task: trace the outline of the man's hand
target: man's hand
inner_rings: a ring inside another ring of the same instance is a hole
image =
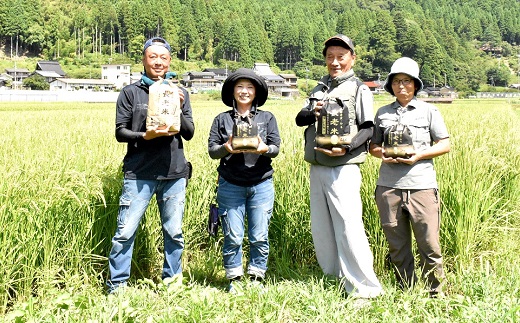
[[[326,155],[332,157],[342,156],[345,155],[346,151],[347,150],[343,147],[332,147],[330,150],[328,149],[323,148],[319,147],[314,147],[315,150],[325,154]]]
[[[169,131],[171,124],[167,124],[165,128],[161,127],[161,129],[157,126],[153,128],[147,128],[146,132],[144,133],[143,138],[146,140],[150,140],[159,137],[168,136],[172,136],[176,135],[179,131]]]
[[[314,112],[316,119],[320,116],[321,112],[322,107],[323,109],[324,102],[322,101],[318,101],[314,107]]]
[[[416,152],[412,150],[406,152],[407,156],[410,156],[407,158],[401,158],[399,157],[395,159],[400,163],[409,164],[407,165],[412,165],[419,160],[419,156],[415,153]]]

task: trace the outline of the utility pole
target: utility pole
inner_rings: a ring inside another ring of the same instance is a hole
[[[14,83],[15,91],[17,88],[17,67],[18,49],[18,35],[17,33],[16,40],[15,58],[14,65],[15,69],[14,76]]]
[[[517,54],[518,59],[517,74],[518,80],[518,84],[520,84],[520,47],[519,50],[519,54]]]
[[[308,75],[309,71],[308,67],[305,67],[306,75],[306,91],[308,91]]]

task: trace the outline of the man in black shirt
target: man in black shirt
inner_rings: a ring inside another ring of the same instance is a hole
[[[189,140],[194,136],[194,126],[188,91],[179,87],[180,106],[182,111],[180,117],[181,124],[180,131],[169,131],[169,127],[146,127],[149,97],[149,87],[160,79],[170,79],[176,74],[168,71],[171,59],[170,46],[167,41],[159,37],[146,40],[143,50],[143,61],[144,71],[140,80],[123,88],[117,100],[116,121],[116,140],[127,143],[127,152],[123,161],[124,182],[120,199],[116,233],[113,238],[109,259],[110,276],[107,282],[108,292],[112,293],[127,284],[130,274],[133,247],[139,223],[145,212],[151,199],[155,193],[161,218],[164,241],[164,260],[162,278],[166,284],[182,277],[182,269],[181,258],[184,246],[184,241],[181,227],[184,209],[186,181],[190,170],[189,164],[185,159],[182,139]]]

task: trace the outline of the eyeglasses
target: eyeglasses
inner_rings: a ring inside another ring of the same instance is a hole
[[[396,86],[402,84],[405,86],[409,85],[414,80],[410,79],[404,79],[398,80],[400,79],[395,79],[391,82],[393,83],[391,84]]]

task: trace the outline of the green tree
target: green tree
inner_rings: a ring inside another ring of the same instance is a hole
[[[346,11],[338,16],[337,22],[338,20],[337,26],[338,32],[346,35],[351,38],[354,42],[355,46],[358,44],[365,44],[369,42],[369,33],[368,31],[373,24],[370,16],[370,12],[365,9],[358,8],[354,3],[351,9]]]
[[[396,31],[390,12],[381,10],[376,13],[376,23],[371,27],[370,31],[369,49],[374,71],[376,73],[388,73],[393,63],[400,55],[395,51],[396,41],[395,39]],[[384,29],[380,27],[384,25]]]
[[[2,8],[3,11],[1,16],[3,25],[2,29],[3,35],[10,37],[10,45],[11,49],[18,50],[17,46],[21,43],[18,42],[23,39],[24,32],[28,29],[28,24],[27,24],[29,20],[25,18],[24,4],[23,0],[6,0],[5,4]]]
[[[510,77],[511,77],[511,74],[508,68],[504,65],[501,64],[493,66],[486,71],[487,80],[488,84],[495,86],[508,86]]]
[[[28,77],[24,79],[22,83],[24,87],[29,88],[32,90],[49,90],[50,86],[46,81],[44,77],[38,74],[32,74],[34,75]]]
[[[177,23],[180,27],[178,31],[177,36],[179,42],[178,46],[180,49],[180,53],[179,58],[186,60],[189,58],[190,49],[194,55],[200,54],[201,50],[201,46],[198,35],[195,18],[192,13],[190,8],[185,5],[181,5],[179,9],[179,14],[177,17],[178,20]]]
[[[500,31],[497,25],[495,24],[490,24],[485,28],[481,38],[482,41],[488,43],[492,46],[496,46],[500,44],[501,42],[501,38]]]
[[[131,55],[136,63],[140,61],[142,57],[142,55],[143,45],[146,40],[144,36],[142,35],[137,35],[130,39],[129,48],[130,55]]]

